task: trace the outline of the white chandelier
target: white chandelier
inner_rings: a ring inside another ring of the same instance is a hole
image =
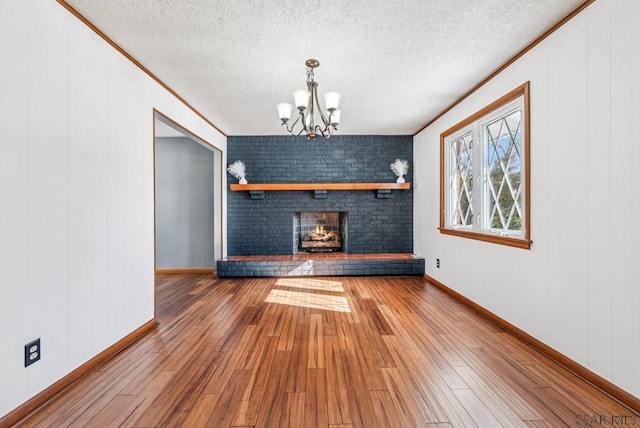
[[[299,116],[290,128],[288,122],[291,116],[292,109],[292,105],[287,103],[282,103],[276,105],[280,119],[288,132],[295,136],[299,136],[304,132],[308,139],[313,139],[319,135],[329,139],[336,130],[340,120],[341,112],[338,108],[340,98],[340,94],[336,92],[328,92],[324,94],[326,109],[326,116],[323,112],[319,104],[317,92],[318,83],[314,81],[314,69],[320,65],[318,60],[314,59],[308,59],[305,63],[307,67],[307,89],[301,89],[293,92],[296,107],[299,113]],[[301,127],[299,131],[293,131],[299,121],[301,123]],[[316,119],[316,110],[319,115],[319,120]]]

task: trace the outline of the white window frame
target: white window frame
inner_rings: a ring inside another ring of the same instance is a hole
[[[531,244],[530,235],[530,208],[529,185],[530,181],[529,130],[529,81],[522,85],[441,134],[440,187],[440,229],[442,233],[522,248],[529,249]],[[522,116],[521,121],[521,185],[519,201],[520,209],[521,229],[517,231],[491,228],[489,224],[490,218],[489,188],[488,143],[486,136],[486,126],[497,119],[504,117],[520,108]],[[455,160],[452,155],[451,143],[470,133],[472,137],[472,176],[473,180],[471,201],[473,220],[471,225],[460,225],[452,223],[457,205],[453,195]]]
[[[477,186],[477,182],[476,178],[472,173],[472,193],[471,200],[472,214],[471,216],[472,224],[468,225],[458,225],[453,223],[453,218],[457,209],[457,201],[454,197],[454,191],[453,191],[455,179],[454,172],[457,163],[453,153],[452,143],[464,139],[467,135],[471,135],[472,141],[472,162],[472,171],[478,171],[478,164],[476,155],[478,138],[477,137],[476,126],[468,126],[458,130],[460,131],[445,138],[446,162],[445,184],[447,188],[445,196],[447,214],[446,219],[449,228],[461,230],[473,230],[477,219],[478,207],[474,201],[478,198],[473,198],[473,191]]]

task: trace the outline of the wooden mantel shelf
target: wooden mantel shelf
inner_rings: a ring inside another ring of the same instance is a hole
[[[230,184],[231,191],[293,191],[316,190],[406,190],[410,189],[410,183],[264,183],[260,184]]]

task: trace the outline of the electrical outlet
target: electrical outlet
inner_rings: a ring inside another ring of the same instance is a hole
[[[41,356],[41,347],[40,338],[39,338],[25,345],[24,354],[25,358],[24,362],[26,367],[40,360]]]
[[[440,268],[440,260],[438,257],[436,260],[436,268]]]

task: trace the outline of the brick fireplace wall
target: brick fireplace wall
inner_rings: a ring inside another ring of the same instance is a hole
[[[304,211],[345,211],[349,213],[349,253],[413,253],[413,190],[393,190],[389,198],[376,198],[376,191],[328,191],[326,199],[316,199],[313,191],[265,191],[263,199],[251,199],[249,192],[233,192],[227,189],[227,250],[229,255],[292,255],[293,213]],[[227,138],[227,160],[229,164],[240,159],[246,164],[248,183],[370,182],[395,182],[395,176],[388,166],[396,159],[406,159],[411,167],[405,181],[413,184],[413,136],[333,136],[330,140],[319,139],[309,141],[302,137],[280,136],[236,136]],[[232,175],[227,175],[228,184],[238,182]]]

